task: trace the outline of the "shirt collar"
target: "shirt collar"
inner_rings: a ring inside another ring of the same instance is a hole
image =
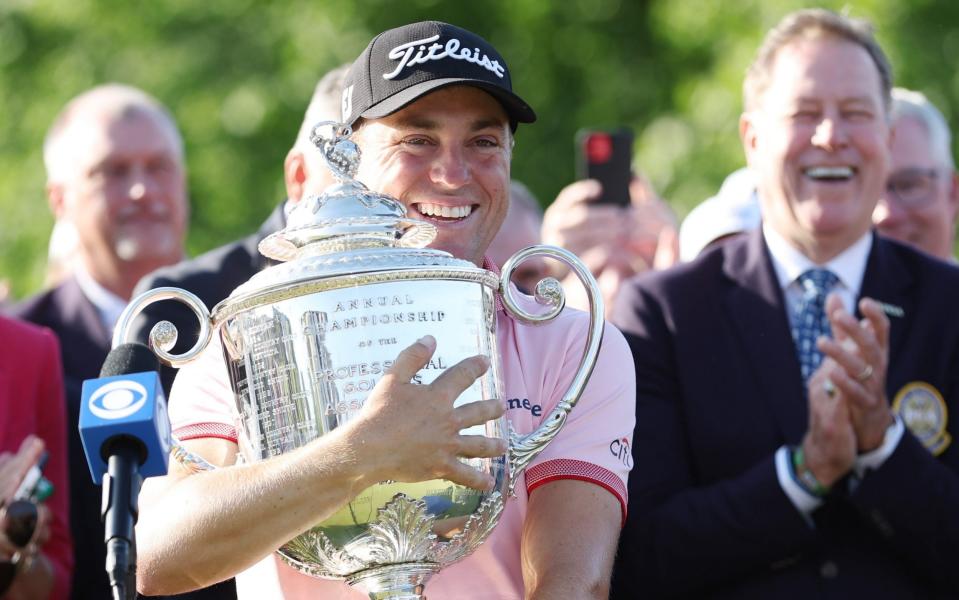
[[[127,304],[127,302],[95,281],[83,264],[78,264],[74,271],[77,282],[83,294],[96,308],[99,316],[107,331],[112,332],[115,325]]]
[[[762,232],[771,256],[773,265],[780,287],[784,289],[794,282],[806,270],[814,268],[826,268],[835,274],[843,286],[857,296],[860,290],[868,258],[873,241],[873,236],[870,230],[853,244],[838,255],[823,265],[817,265],[793,246],[764,222]]]

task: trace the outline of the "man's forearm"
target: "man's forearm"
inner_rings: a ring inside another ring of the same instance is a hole
[[[345,440],[334,432],[308,447],[264,462],[230,467],[189,475],[181,473],[145,483],[141,499],[143,517],[137,527],[139,590],[149,595],[173,594],[206,586],[231,577],[254,564],[303,531],[330,515],[370,484],[359,467],[350,458]]]

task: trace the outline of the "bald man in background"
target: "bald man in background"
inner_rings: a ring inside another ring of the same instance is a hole
[[[189,213],[182,138],[170,112],[155,99],[140,90],[120,84],[108,84],[91,89],[69,101],[55,119],[44,141],[43,153],[47,175],[46,194],[56,220],[73,224],[79,240],[74,270],[56,286],[12,308],[14,316],[50,328],[60,339],[68,420],[71,529],[74,540],[75,568],[71,598],[78,600],[110,598],[110,590],[105,570],[104,528],[100,518],[101,487],[93,485],[77,429],[83,380],[97,377],[110,347],[113,326],[129,299],[137,281],[152,270],[181,260]]]

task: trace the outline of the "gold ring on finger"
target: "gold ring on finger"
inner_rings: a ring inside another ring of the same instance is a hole
[[[864,382],[872,376],[873,372],[873,366],[867,363],[863,369],[856,378],[861,382]]]

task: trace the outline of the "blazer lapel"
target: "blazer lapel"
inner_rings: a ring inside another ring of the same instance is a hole
[[[893,248],[892,243],[878,235],[874,231],[872,248],[869,255],[860,293],[860,299],[866,297],[882,302],[892,308],[902,309],[902,316],[887,314],[890,324],[889,363],[894,364],[894,359],[898,354],[906,337],[906,327],[916,312],[916,295],[908,292],[915,284],[914,275]],[[857,301],[856,314],[858,318],[862,318]]]
[[[760,394],[767,403],[787,443],[798,442],[806,429],[808,414],[805,397],[805,391],[784,305],[783,297],[760,228],[749,233],[745,243],[725,245],[724,272],[730,283],[724,299],[726,309],[738,334],[745,359],[742,365],[754,373]]]
[[[96,307],[83,293],[79,284],[74,277],[69,277],[63,283],[60,290],[62,296],[59,305],[63,313],[63,321],[70,324],[77,333],[79,338],[85,340],[87,344],[92,344],[95,348],[109,351],[112,340],[112,334],[103,323]],[[93,359],[100,358],[93,355]]]

